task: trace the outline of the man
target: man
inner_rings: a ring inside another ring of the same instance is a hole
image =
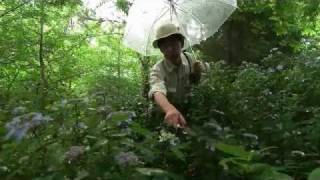
[[[150,73],[150,87],[149,96],[160,108],[164,114],[164,119],[167,124],[179,128],[185,128],[187,124],[184,114],[187,110],[188,99],[188,95],[190,92],[192,84],[196,84],[199,82],[201,75],[201,64],[193,60],[189,54],[182,53],[185,37],[179,30],[179,28],[172,24],[164,24],[156,31],[156,39],[153,43],[154,48],[159,48],[165,59],[155,64]]]

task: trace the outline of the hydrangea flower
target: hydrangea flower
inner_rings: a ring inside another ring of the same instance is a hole
[[[117,111],[119,112],[114,112],[110,113],[107,117],[107,119],[111,119],[118,120],[117,126],[120,128],[124,129],[128,128],[131,123],[132,125],[133,120],[136,116],[135,112],[129,111]]]
[[[88,129],[88,127],[84,122],[80,122],[76,124],[76,127],[80,129],[84,129],[82,130]]]
[[[20,115],[25,113],[26,112],[26,108],[21,106],[17,107],[15,107],[12,111],[12,115]]]
[[[162,129],[160,132],[159,141],[160,142],[168,142],[172,145],[174,146],[175,145],[179,143],[180,141],[178,137],[174,134],[170,132],[168,132]]]
[[[119,166],[120,165],[122,167],[126,167],[139,164],[140,162],[138,157],[135,153],[131,152],[121,152],[115,156],[115,160]]]
[[[69,150],[65,153],[65,158],[70,162],[76,161],[80,156],[84,154],[85,150],[85,147],[83,146],[71,146]]]
[[[5,126],[8,132],[6,136],[6,139],[8,139],[12,137],[17,140],[19,141],[20,140],[25,136],[28,130],[29,129],[27,124],[21,123],[21,121],[20,117],[14,117],[12,121],[7,123]]]
[[[14,117],[11,122],[6,123],[5,128],[6,128],[8,132],[6,136],[6,139],[13,138],[18,141],[20,140],[27,134],[28,130],[32,129],[36,127],[46,123],[52,120],[53,119],[48,116],[45,116],[40,113],[33,112],[31,113],[25,114],[20,116]]]

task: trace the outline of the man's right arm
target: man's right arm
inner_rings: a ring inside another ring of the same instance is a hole
[[[164,119],[168,124],[173,126],[176,127],[180,127],[185,128],[187,124],[182,114],[169,102],[167,98],[163,93],[159,92],[155,92],[153,96],[156,103],[156,104],[160,106],[160,107],[163,111],[166,114]]]
[[[165,114],[165,118],[164,118],[167,123],[175,127],[184,127],[186,126],[186,122],[184,118],[180,112],[170,103],[166,96],[167,91],[165,85],[164,80],[164,76],[163,72],[161,72],[159,65],[155,65],[151,70],[150,75],[150,85],[149,98],[155,101],[155,102],[162,110]]]

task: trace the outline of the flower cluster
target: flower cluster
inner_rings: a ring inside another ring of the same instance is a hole
[[[108,115],[107,119],[114,119],[119,120],[117,125],[119,126],[117,127],[124,129],[128,128],[131,123],[132,125],[133,120],[136,116],[135,112],[129,111],[119,111],[117,112],[113,112]]]
[[[17,107],[16,107],[12,110],[12,114],[15,115],[20,115],[25,113],[26,112],[26,108],[21,106]]]
[[[166,131],[163,128],[160,132],[159,138],[159,142],[169,142],[171,146],[172,144],[173,146],[179,143],[180,141],[178,137],[174,134],[170,132]]]
[[[122,167],[126,167],[139,164],[140,162],[138,157],[135,153],[131,152],[121,152],[115,156],[115,160],[118,164],[119,165]]]
[[[69,150],[65,153],[65,157],[67,161],[68,159],[68,162],[72,162],[77,160],[80,156],[84,154],[85,150],[85,147],[83,146],[71,146]]]
[[[40,113],[33,112],[31,113],[25,114],[20,116],[14,117],[11,122],[6,123],[6,125],[5,126],[8,132],[6,136],[6,139],[13,138],[19,141],[20,140],[26,135],[29,130],[39,126],[48,122],[52,120],[53,119],[48,116],[44,116],[44,115]]]

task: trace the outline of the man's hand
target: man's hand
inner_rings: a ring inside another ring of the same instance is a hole
[[[193,63],[193,71],[190,75],[190,81],[195,84],[198,84],[200,82],[202,69],[201,68],[201,64],[200,62],[197,62]]]
[[[201,64],[198,60],[197,62],[194,62],[193,65],[193,73],[197,74],[201,74],[202,71]]]
[[[186,128],[187,125],[185,120],[183,116],[177,109],[173,107],[174,108],[172,108],[166,112],[165,118],[164,119],[167,124],[172,126],[176,128]]]
[[[186,121],[181,113],[169,102],[167,98],[164,94],[160,92],[156,92],[155,94],[154,92],[154,98],[155,102],[159,105],[165,114],[165,118],[164,119],[167,124],[170,125],[174,126],[176,128],[186,128],[187,124],[186,125]]]

